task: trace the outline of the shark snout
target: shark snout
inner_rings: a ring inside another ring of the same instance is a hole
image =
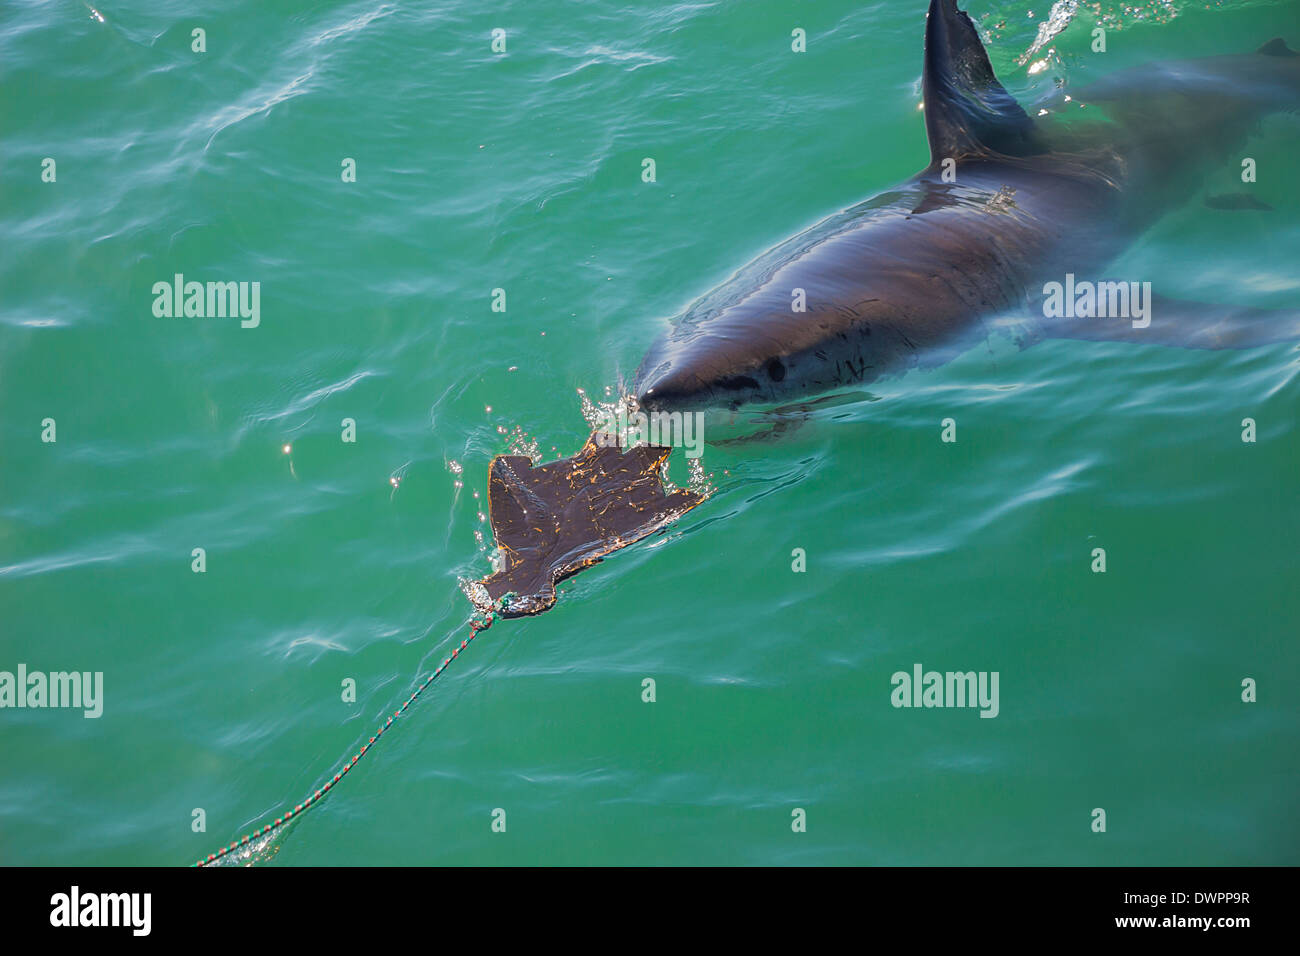
[[[632,389],[641,406],[649,411],[702,411],[712,409],[735,409],[745,404],[770,402],[782,398],[797,381],[787,345],[794,332],[788,325],[803,326],[799,315],[789,324],[781,313],[773,323],[765,306],[759,317],[779,326],[776,330],[754,330],[750,313],[720,314],[720,329],[702,330],[691,323],[682,322],[654,343],[641,362]]]
[[[639,375],[635,384],[635,395],[640,407],[648,411],[687,410],[704,407],[711,404],[712,390],[702,376],[692,369],[675,365],[671,362],[663,362],[650,372]]]
[[[768,379],[748,355],[738,361],[732,356],[702,347],[703,343],[693,343],[694,348],[661,359],[652,352],[643,364],[634,384],[634,392],[640,406],[647,411],[698,411],[713,408],[734,408],[740,405],[768,398],[771,387]]]

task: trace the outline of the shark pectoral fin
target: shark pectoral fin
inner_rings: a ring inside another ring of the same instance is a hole
[[[1097,341],[1113,341],[1199,349],[1243,349],[1291,341],[1300,341],[1300,311],[1289,309],[1274,310],[1174,299],[1152,295],[1147,298],[1145,313],[1141,318],[1091,317],[1045,319],[1041,327],[1045,337]]]
[[[1284,39],[1280,37],[1276,37],[1261,45],[1255,52],[1265,55],[1284,57],[1294,57],[1298,55],[1294,50],[1290,49]]]
[[[932,163],[973,153],[992,151],[1020,157],[1041,151],[1034,122],[997,79],[975,27],[968,15],[957,8],[956,0],[931,0],[927,18],[923,78],[923,103]]]

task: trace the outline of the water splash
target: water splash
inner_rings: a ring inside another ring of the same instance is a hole
[[[593,402],[589,397],[584,389],[578,388],[577,393],[580,399],[582,414],[588,425],[593,430],[609,430],[612,424],[616,421],[620,406],[630,410],[636,400],[629,395],[621,395],[612,401],[606,402]]]
[[[670,458],[666,458],[662,464],[660,470],[660,479],[664,487],[666,493],[670,494],[678,489],[675,483],[671,480],[669,472]]]
[[[206,863],[207,867],[225,867],[242,866],[249,867],[270,862],[283,846],[283,840],[292,824],[251,839],[246,843],[213,861]]]
[[[1106,30],[1119,30],[1132,23],[1166,23],[1180,16],[1188,5],[1184,0],[1128,0],[1124,3],[1094,1],[1082,4],[1091,15],[1096,25]],[[1080,0],[1055,0],[1046,19],[1037,25],[1037,33],[1032,43],[1017,59],[1017,65],[1024,66],[1069,27],[1079,12]],[[1206,9],[1226,10],[1241,9],[1261,5],[1258,0],[1213,0],[1204,4]],[[1009,29],[1008,19],[1002,18],[987,30],[991,38],[998,39]],[[1045,59],[1037,62],[1031,72],[1039,72],[1047,65]],[[1033,14],[1031,10],[1027,15],[1032,19]],[[1047,49],[1049,55],[1055,51]]]
[[[635,424],[640,407],[634,395],[621,391],[608,402],[594,402],[583,389],[578,388],[583,417],[591,429],[617,434],[621,443],[629,447],[646,443],[643,432]],[[697,458],[688,458],[689,477],[686,488],[707,498],[717,489],[711,482],[711,475],[705,475],[702,455]],[[679,488],[671,479],[669,473],[670,459],[666,459],[661,467],[660,474],[666,492],[670,494]],[[612,388],[606,387],[606,394],[611,396],[615,394]],[[618,422],[628,422],[627,427],[619,429]],[[1009,200],[1009,195],[1002,200]]]
[[[486,589],[480,581],[466,578],[458,578],[458,587],[478,612],[485,614],[494,609],[494,603],[488,594]]]
[[[717,490],[712,481],[712,474],[704,472],[703,455],[697,458],[688,459],[688,468],[689,472],[688,489],[706,498],[711,497]]]
[[[543,456],[537,439],[531,437],[517,425],[509,434],[508,446],[511,454],[516,455],[526,456],[536,465],[541,463]]]
[[[1078,0],[1058,0],[1053,5],[1047,19],[1038,25],[1037,35],[1033,43],[1017,61],[1018,65],[1024,66],[1041,49],[1067,28],[1078,11]]]
[[[1181,14],[1186,4],[1180,0],[1148,0],[1144,3],[1134,2],[1102,5],[1100,2],[1093,5],[1098,25],[1106,29],[1120,30],[1127,22],[1149,22],[1159,24],[1169,22]],[[1235,5],[1221,1],[1213,4],[1213,8],[1224,9]],[[1253,5],[1249,0],[1247,2],[1236,4],[1239,8]],[[1207,4],[1205,8],[1209,9],[1211,5]]]
[[[616,435],[621,445],[631,447],[646,443],[636,424],[640,405],[631,393],[619,391],[607,386],[605,391],[610,400],[603,402],[593,402],[582,388],[576,389],[580,398],[583,417],[591,430]]]
[[[985,203],[985,207],[988,211],[996,213],[1008,213],[1017,207],[1014,198],[1017,189],[1004,185]]]

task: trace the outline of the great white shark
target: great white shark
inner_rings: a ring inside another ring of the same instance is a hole
[[[645,411],[735,409],[748,403],[781,404],[862,384],[913,366],[944,362],[992,315],[1045,313],[1039,301],[1046,284],[1072,278],[1115,279],[1098,273],[1151,224],[1194,192],[1207,168],[1241,160],[1234,153],[1266,114],[1300,107],[1300,57],[1279,38],[1251,53],[1159,63],[1121,71],[1044,105],[1032,119],[998,81],[971,19],[950,0],[931,0],[926,21],[922,83],[924,118],[932,162],[908,182],[825,220],[767,252],[694,305],[647,351],[631,389]],[[1144,326],[1125,317],[1040,319],[1036,336],[1113,339],[1202,348],[1247,347],[1300,336],[1293,314],[1286,323],[1261,310],[1158,301]]]

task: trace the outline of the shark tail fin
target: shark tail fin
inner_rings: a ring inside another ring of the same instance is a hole
[[[997,79],[975,27],[967,14],[957,8],[956,0],[931,0],[926,23],[923,92],[926,127],[933,163],[965,155],[990,152],[1020,157],[1041,151],[1034,122]]]
[[[1261,45],[1255,52],[1265,55],[1281,57],[1293,57],[1300,56],[1297,52],[1289,48],[1284,39],[1280,37],[1276,37]]]

